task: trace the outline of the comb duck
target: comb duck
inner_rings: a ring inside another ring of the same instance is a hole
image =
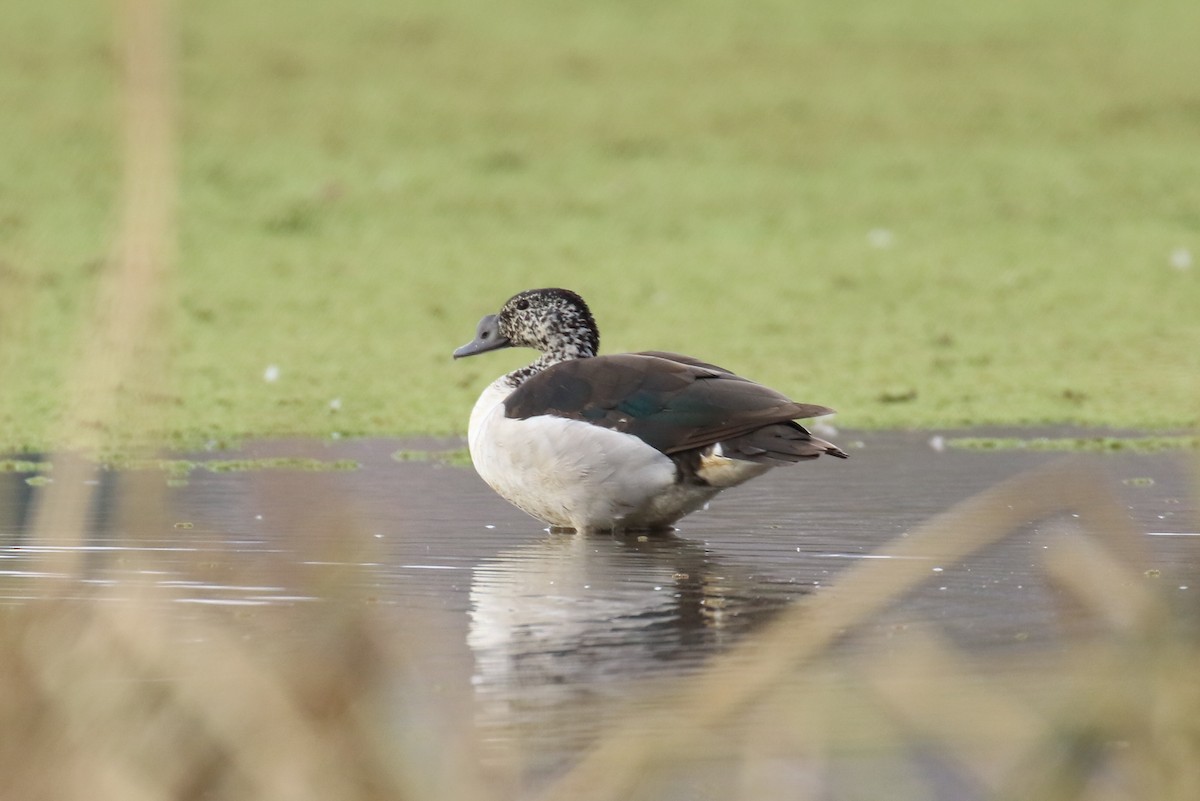
[[[840,448],[811,434],[795,420],[830,414],[831,408],[793,402],[781,394],[717,366],[674,353],[653,351],[599,356],[599,329],[582,297],[562,288],[525,290],[506,301],[498,313],[481,319],[474,340],[453,352],[456,359],[508,347],[531,347],[542,353],[533,363],[498,378],[483,391],[470,416],[468,439],[472,461],[480,476],[503,498],[552,527],[588,531],[665,529],[718,494],[778,466],[827,455],[848,458]]]

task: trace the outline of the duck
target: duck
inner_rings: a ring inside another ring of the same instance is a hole
[[[469,416],[468,447],[477,474],[501,497],[554,530],[613,532],[670,530],[679,519],[705,506],[715,495],[778,467],[828,455],[846,460],[848,454],[795,421],[833,414],[831,407],[795,402],[778,392],[714,364],[665,350],[599,355],[600,333],[592,312],[579,294],[561,287],[521,291],[479,322],[473,339],[453,352],[455,360],[510,347],[530,347],[541,354],[531,363],[497,378],[482,391]]]

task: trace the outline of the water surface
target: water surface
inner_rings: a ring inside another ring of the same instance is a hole
[[[250,445],[240,457],[292,456],[358,460],[362,469],[346,473],[192,473],[186,485],[160,489],[161,526],[130,538],[117,521],[128,495],[162,477],[100,472],[85,544],[29,541],[30,509],[45,487],[29,486],[23,474],[0,474],[0,604],[21,604],[48,581],[67,595],[147,581],[163,589],[179,616],[212,605],[257,610],[366,602],[383,611],[408,649],[409,666],[438,706],[470,722],[481,738],[483,760],[517,761],[516,771],[532,782],[567,767],[621,709],[654,705],[653,680],[684,677],[783,609],[837,581],[839,573],[958,501],[1032,467],[1065,458],[1060,454],[936,449],[928,433],[842,433],[836,440],[852,453],[849,461],[825,459],[780,470],[717,497],[707,509],[683,520],[674,535],[649,537],[552,533],[494,495],[469,468],[393,459],[398,448],[445,447],[443,442],[272,442]],[[960,564],[928,563],[929,580],[865,626],[862,636],[887,635],[911,625],[932,625],[969,652],[1052,646],[1063,633],[1061,613],[1038,565],[1055,540],[1037,522]],[[1191,455],[1121,453],[1069,457],[1100,474],[1141,532],[1147,562],[1139,567],[1183,607],[1195,608],[1200,585],[1200,552]],[[58,547],[85,551],[85,578],[47,572],[40,557]],[[329,569],[336,569],[336,592],[329,594]]]

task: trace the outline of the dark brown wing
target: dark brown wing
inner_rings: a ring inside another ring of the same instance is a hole
[[[629,355],[638,355],[654,357],[702,368],[707,369],[714,372],[723,374],[740,379],[740,377],[725,368],[688,356],[671,352],[657,351],[645,351]]]
[[[526,381],[505,400],[506,416],[523,420],[537,415],[552,415],[575,419],[634,435],[667,455],[724,441],[772,424],[832,413],[827,407],[792,402],[780,393],[719,368],[690,358],[646,353],[612,355],[567,361],[547,369]]]

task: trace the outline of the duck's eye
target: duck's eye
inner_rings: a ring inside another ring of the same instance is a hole
[[[516,310],[523,311],[528,309],[530,305],[528,299],[520,299],[516,304]]]

